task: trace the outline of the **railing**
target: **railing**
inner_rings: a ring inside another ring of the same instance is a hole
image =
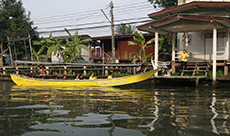
[[[102,51],[102,53],[97,54],[96,51],[92,51],[90,56],[92,57],[89,59],[96,60],[100,60],[105,61],[101,63],[112,63],[113,62],[112,59],[112,52],[110,51],[106,52]]]
[[[74,79],[75,75],[81,74],[85,76],[86,77],[88,77],[91,72],[95,72],[99,78],[107,77],[109,72],[111,72],[118,76],[121,75],[126,74],[131,75],[136,73],[136,68],[142,64],[98,64],[82,63],[76,64],[78,63],[72,64],[64,64],[41,62],[39,63],[35,62],[17,61],[17,63],[13,62],[18,65],[12,66],[8,66],[0,67],[0,77],[8,77],[11,73],[23,75],[29,75],[31,71],[37,74],[36,75],[35,77],[39,77],[39,70],[41,66],[45,66],[45,67],[47,71],[47,77],[50,78],[62,78],[63,75],[67,75],[67,77]],[[151,69],[150,66],[149,69]]]

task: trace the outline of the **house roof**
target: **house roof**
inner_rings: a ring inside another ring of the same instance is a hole
[[[122,39],[127,38],[131,38],[136,35],[118,35],[120,36],[115,36],[115,39]],[[91,39],[93,40],[106,40],[111,39],[111,36],[105,36],[103,37],[95,37]],[[142,34],[145,36],[151,36],[154,34]]]
[[[173,8],[160,11],[155,13],[149,14],[149,17],[156,19],[156,20],[149,23],[147,23],[143,25],[137,26],[138,29],[152,33],[157,31],[162,34],[172,33],[183,32],[191,32],[209,30],[213,29],[214,24],[219,29],[226,28],[230,28],[230,18],[229,14],[230,10],[230,2],[193,2],[182,5]]]
[[[188,3],[172,8],[164,10],[162,10],[158,12],[152,13],[148,15],[150,18],[157,19],[161,19],[159,18],[170,16],[174,14],[183,13],[198,13],[202,12],[202,9],[207,12],[208,11],[225,10],[227,13],[230,12],[230,2],[208,2],[196,1],[194,2]],[[218,13],[217,11],[216,13]]]
[[[203,16],[182,15],[181,15],[176,15],[172,16],[155,21],[136,27],[140,30],[146,31],[152,33],[156,31],[157,31],[162,34],[172,33],[183,32],[192,32],[199,31],[210,30],[212,29],[214,25],[216,25],[218,29],[229,27],[230,27],[230,19],[228,18],[221,17]]]
[[[70,38],[69,36],[56,36],[53,38],[56,38],[61,37],[59,39],[63,40],[67,39],[71,39]],[[88,35],[79,35],[79,37],[81,37],[83,39],[92,38]]]

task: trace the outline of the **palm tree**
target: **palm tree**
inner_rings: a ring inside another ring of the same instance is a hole
[[[136,29],[136,27],[132,25],[120,24],[122,25],[117,26],[115,32],[116,35],[131,35],[135,33]]]
[[[88,50],[88,47],[82,43],[93,41],[91,40],[93,39],[86,39],[82,40],[79,36],[77,32],[72,36],[69,31],[65,28],[65,30],[68,34],[71,40],[70,42],[67,38],[66,40],[66,44],[63,46],[65,46],[63,50],[62,49],[63,57],[64,61],[69,60],[73,63],[77,60],[83,58],[81,57],[82,49]]]

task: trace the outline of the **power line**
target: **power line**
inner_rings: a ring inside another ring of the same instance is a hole
[[[37,22],[34,24],[47,24],[59,22],[65,22],[63,21],[78,19],[78,20],[83,19],[88,19],[90,17],[98,17],[98,16],[102,17],[101,14],[92,14],[94,15],[90,14],[87,16],[83,16],[82,14],[82,17],[79,17],[79,16],[76,18],[66,18],[68,19],[64,18],[58,20],[48,21],[49,20],[42,22]],[[144,11],[147,9],[143,7],[140,7],[134,10],[127,10],[129,9],[122,11],[116,11],[115,13],[116,17],[118,15],[123,15],[123,13],[130,12],[134,12],[135,14],[135,11],[140,11],[138,12],[143,11]],[[99,11],[98,13],[100,13]]]
[[[100,26],[87,27],[77,28],[67,29],[70,31],[76,31],[90,29],[95,29],[99,28],[110,27],[110,25],[102,25]],[[55,30],[51,31],[45,31],[37,32],[40,34],[49,33],[64,32],[66,31],[64,30]],[[144,21],[139,21],[124,23],[127,24],[133,24],[144,23],[152,21],[153,20],[142,20]],[[117,26],[121,24],[116,24],[113,26]]]
[[[59,18],[62,17],[73,16],[73,14],[76,15],[74,14],[79,14],[84,13],[82,14],[87,13],[89,13],[97,11],[99,11],[101,8],[99,9],[89,10],[77,12],[68,13],[50,16],[39,18],[34,20],[44,20],[51,19],[59,17]],[[125,8],[126,10],[128,5],[130,7],[128,8],[132,8],[139,7],[141,5],[146,4],[141,2],[137,2],[137,3],[128,4],[117,6],[114,7],[116,10],[118,6],[120,9],[121,9]],[[108,7],[106,8],[102,8],[104,10],[108,9]],[[138,4],[140,5],[137,5]]]
[[[101,12],[96,12],[97,11],[101,11],[98,9],[95,10],[92,10],[88,12],[80,12],[76,15],[77,14],[71,14],[68,16],[64,15],[66,16],[58,16],[51,18],[53,17],[45,18],[46,19],[41,19],[41,20],[37,22],[35,20],[36,24],[52,23],[56,21],[60,21],[64,20],[65,21],[66,19],[71,20],[73,18],[79,19],[77,18],[83,16],[83,17],[88,16],[95,16],[95,13],[97,14]],[[140,5],[135,5],[133,6],[128,8],[126,7],[119,8],[120,11],[115,11],[119,13],[122,12],[124,12],[128,10],[132,10],[135,11],[141,9],[147,9],[152,7],[145,5],[142,6]],[[48,20],[52,20],[55,19],[55,21],[50,21]],[[125,11],[122,11],[122,9],[125,9]],[[116,8],[117,10],[119,9],[117,8]],[[83,14],[78,14],[81,13]],[[99,15],[101,15],[100,13]]]
[[[58,28],[69,27],[78,26],[82,26],[96,24],[107,23],[107,21],[98,21],[98,22],[84,23],[80,24],[68,25],[52,26],[53,27],[44,27],[41,29],[53,29]],[[132,18],[124,19],[116,20],[116,22],[127,21],[131,20],[135,20],[148,19],[148,17],[142,17],[138,18]]]

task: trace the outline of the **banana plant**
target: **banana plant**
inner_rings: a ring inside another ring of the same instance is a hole
[[[41,41],[34,41],[33,44],[36,45],[40,45],[44,48],[45,47],[43,47],[44,45],[47,50],[46,54],[44,55],[43,55],[47,60],[48,62],[49,58],[51,61],[51,56],[53,52],[56,52],[56,47],[58,50],[61,42],[60,40],[59,42],[59,37],[55,39],[52,35],[52,34],[51,32],[48,38],[45,38],[43,37],[42,36]]]
[[[78,34],[76,31],[74,35],[71,35],[69,31],[65,28],[65,30],[69,36],[71,40],[67,39],[66,40],[66,44],[64,45],[64,49],[62,51],[64,61],[69,60],[73,63],[77,60],[82,59],[81,52],[82,54],[82,49],[87,50],[88,50],[88,48],[84,43],[92,41],[93,40],[89,38],[87,39],[83,39],[82,41],[81,36],[80,38]]]
[[[129,60],[132,60],[132,64],[133,63],[136,61],[141,61],[139,62],[144,63],[148,61],[152,58],[152,53],[146,54],[146,49],[152,46],[154,41],[155,41],[155,38],[153,38],[149,40],[146,42],[144,35],[143,36],[142,32],[135,32],[135,36],[133,37],[133,41],[128,41],[128,44],[131,45],[137,45],[141,48],[140,49],[138,53],[133,52],[129,54]],[[163,44],[164,39],[163,38],[159,38],[160,44]]]
[[[40,54],[45,50],[46,46],[44,44],[39,50],[37,53],[36,51],[33,47],[32,50],[33,57],[37,60],[35,61],[40,62],[41,57],[42,58],[45,58],[47,56]]]

